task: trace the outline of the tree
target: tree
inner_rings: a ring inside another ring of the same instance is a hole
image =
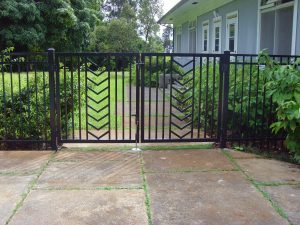
[[[25,51],[29,49],[34,49],[38,48],[43,41],[45,37],[44,27],[42,24],[43,19],[40,14],[40,11],[37,6],[34,0],[25,0],[21,1],[9,0],[0,0],[0,48],[4,49],[7,47],[14,47],[20,51]]]
[[[163,31],[162,37],[163,43],[163,47],[165,51],[165,52],[169,53],[171,52],[173,48],[173,44],[171,39],[173,31],[173,28],[168,26],[169,27],[165,27]]]
[[[130,8],[131,11],[135,13],[137,10],[138,5],[138,1],[136,0],[104,0],[102,7],[104,13],[107,19],[110,20],[114,18],[124,18],[124,11],[126,12]]]
[[[90,49],[91,51],[106,52],[136,52],[140,51],[142,44],[142,40],[138,35],[132,23],[128,23],[123,17],[122,19],[113,19],[108,23],[104,23],[96,28],[94,32],[91,34]]]
[[[46,48],[53,47],[60,51],[79,51],[85,49],[88,44],[88,37],[90,33],[94,28],[100,18],[100,10],[97,11],[97,3],[101,2],[98,0],[53,0],[49,1],[29,0],[2,0],[0,3],[0,43],[2,48],[14,46],[17,51],[40,50],[45,50]]]
[[[139,28],[140,36],[141,34],[148,45],[149,46],[151,46],[151,40],[156,36],[159,30],[159,26],[156,21],[162,14],[162,5],[160,0],[140,0],[139,8],[138,19],[140,25]]]
[[[43,46],[46,48],[50,46],[55,48],[59,51],[78,51],[83,50],[87,47],[88,43],[88,38],[89,34],[94,28],[99,18],[96,11],[87,7],[85,0],[53,0],[48,2],[41,2],[39,6],[42,16],[44,20],[44,24],[46,32],[46,37],[45,42]]]

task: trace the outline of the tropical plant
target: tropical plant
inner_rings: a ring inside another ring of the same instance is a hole
[[[296,160],[300,163],[300,72],[299,68],[300,60],[298,60],[289,65],[281,65],[270,58],[269,55],[264,52],[260,53],[260,62],[266,66],[264,70],[263,74],[267,81],[266,86],[267,93],[273,100],[277,105],[276,113],[277,121],[272,124],[271,127],[274,133],[279,133],[277,132],[283,131],[287,133],[286,141],[285,142],[288,149],[293,153]]]

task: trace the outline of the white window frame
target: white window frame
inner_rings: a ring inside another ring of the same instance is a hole
[[[298,12],[298,8],[299,0],[294,0],[294,6],[293,23],[293,31],[292,35],[291,54],[294,55],[296,54],[296,39],[297,35],[300,35],[296,32],[298,32],[298,27],[297,23],[299,14],[300,12]]]
[[[213,44],[212,49],[213,47],[212,52],[215,53],[221,53],[222,49],[222,17],[218,17],[213,20],[213,39],[212,37]],[[216,28],[219,27],[219,51],[215,51],[215,47],[217,46],[215,46],[216,36]]]
[[[182,43],[182,26],[180,26],[176,28],[176,51],[177,53],[181,53]],[[178,35],[180,35],[180,49],[178,49],[179,44],[178,41]]]
[[[202,52],[204,53],[208,53],[209,51],[209,39],[210,39],[209,35],[210,37],[209,32],[209,20],[207,20],[203,22],[202,25]],[[204,40],[205,42],[204,35],[206,29],[207,33],[207,49],[205,52],[204,45]]]
[[[191,21],[189,24],[188,39],[188,44],[189,52],[192,53],[196,53],[197,51],[197,21],[195,20]],[[193,31],[195,32],[195,51],[193,52],[190,51],[190,44],[191,46],[190,39],[190,32]],[[194,25],[191,25],[192,24]]]
[[[296,38],[298,30],[297,21],[298,21],[298,17],[300,14],[298,16],[298,8],[299,0],[295,0],[291,2],[286,3],[277,5],[277,7],[275,4],[271,4],[268,6],[262,6],[262,0],[259,0],[258,3],[258,12],[257,31],[257,51],[258,53],[261,49],[261,40],[260,42],[261,34],[261,14],[266,12],[278,10],[277,9],[293,6],[294,7],[293,20],[293,25],[291,49],[291,53],[292,55],[296,54]]]
[[[237,11],[230,13],[226,15],[226,50],[230,51],[229,46],[229,38],[230,32],[229,27],[231,24],[235,24],[236,26],[235,34],[234,51],[231,51],[231,53],[237,53],[238,49],[238,42],[239,24],[239,16],[238,11]]]

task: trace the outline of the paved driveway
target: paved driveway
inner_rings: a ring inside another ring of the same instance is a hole
[[[139,225],[148,224],[162,225],[241,224],[261,225],[270,224],[274,225],[295,224],[300,224],[300,167],[291,164],[262,158],[257,156],[228,150],[222,151],[217,149],[197,150],[185,150],[145,151],[141,153],[135,153],[128,151],[85,151],[62,151],[57,153],[47,152],[0,152],[0,224],[25,225],[71,224],[109,224],[124,225],[135,224]]]

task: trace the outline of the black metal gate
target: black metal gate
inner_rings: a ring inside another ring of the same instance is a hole
[[[131,54],[79,53],[58,53],[56,56],[56,80],[57,90],[56,94],[57,100],[57,124],[58,130],[57,134],[59,143],[96,143],[101,142],[106,143],[115,143],[120,142],[125,143],[129,143],[138,141],[139,128],[136,124],[139,119],[139,65],[135,62],[139,62],[139,54]]]
[[[57,134],[58,144],[65,143],[103,143],[161,142],[218,142],[221,136],[222,107],[223,95],[222,91],[224,71],[221,62],[223,55],[217,54],[141,54],[69,53],[59,53],[55,54],[56,62],[56,98]]]
[[[221,124],[222,81],[223,71],[220,65],[221,55],[207,54],[143,54],[142,59],[144,63],[141,75],[141,123],[141,142],[214,142],[219,141]]]

